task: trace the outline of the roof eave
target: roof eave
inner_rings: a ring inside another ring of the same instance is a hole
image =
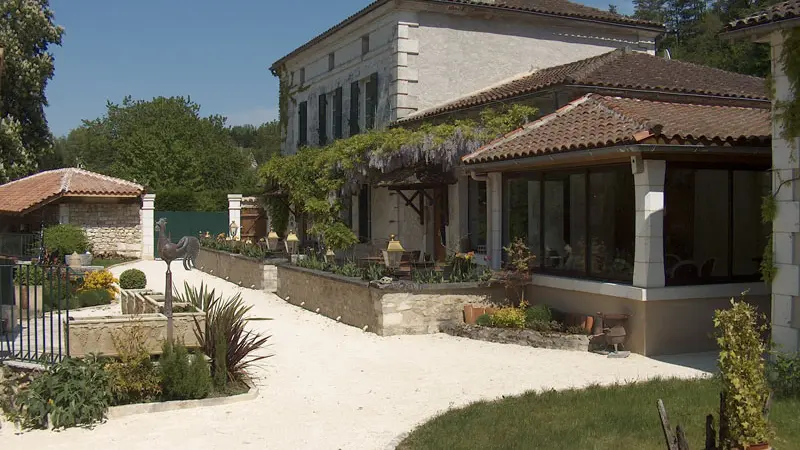
[[[764,37],[764,35],[769,34],[775,31],[781,31],[800,27],[800,17],[794,17],[792,18],[752,25],[747,25],[720,33],[720,36],[729,39],[741,39],[745,37],[755,38],[756,39]]]

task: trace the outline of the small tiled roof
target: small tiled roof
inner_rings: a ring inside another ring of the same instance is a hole
[[[579,85],[604,88],[632,89],[683,94],[696,94],[761,100],[767,98],[767,91],[764,79],[685,62],[660,57],[625,49],[619,49],[598,56],[521,75],[511,80],[425,110],[419,111],[397,122],[400,123],[414,121],[444,113],[500,101],[535,92],[555,85]]]
[[[726,26],[725,31],[733,31],[756,26],[769,24],[792,19],[800,18],[800,0],[791,0],[773,5],[766,9],[760,11],[751,15],[731,22]]]
[[[0,212],[7,213],[21,213],[47,203],[60,197],[71,196],[92,197],[90,196],[139,197],[144,191],[143,186],[124,180],[107,176],[76,168],[67,168],[41,172],[0,186]]]
[[[663,24],[631,18],[566,0],[419,0],[431,3],[441,3],[454,5],[475,6],[519,12],[593,20],[609,23],[648,28],[658,31],[663,31]],[[271,69],[276,71],[281,63],[318,43],[357,20],[391,1],[392,0],[376,0],[367,6],[293,51],[272,64]]]
[[[461,159],[468,164],[514,159],[524,157],[629,144],[638,144],[653,138],[660,138],[673,143],[714,145],[733,144],[766,144],[771,137],[770,109],[703,105],[661,102],[587,94],[557,111],[499,139]]]

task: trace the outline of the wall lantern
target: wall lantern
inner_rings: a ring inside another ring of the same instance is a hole
[[[332,264],[335,260],[335,252],[330,248],[329,247],[325,255],[325,259],[326,263]]]
[[[400,263],[402,256],[405,251],[400,242],[400,241],[395,239],[395,235],[391,235],[387,248],[388,258],[388,267],[391,269],[396,269],[400,267]]]
[[[273,230],[271,230],[267,238],[268,246],[269,250],[274,251],[277,249],[277,245],[279,240],[279,237],[277,233]]]
[[[286,239],[287,249],[290,255],[297,254],[297,249],[299,242],[297,235],[291,230]]]
[[[233,240],[237,240],[239,227],[236,222],[237,221],[232,221],[229,226],[229,234],[231,239]]]

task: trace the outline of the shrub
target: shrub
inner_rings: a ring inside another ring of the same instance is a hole
[[[119,359],[107,363],[104,367],[109,376],[110,386],[114,404],[125,404],[147,402],[157,398],[161,393],[161,389],[159,373],[152,362],[145,343],[146,337],[142,328],[139,324],[134,323],[133,326],[123,328],[119,334],[112,334],[112,340],[119,356]]]
[[[377,281],[384,277],[388,274],[386,267],[382,265],[378,264],[371,264],[364,269],[362,277],[365,281]]]
[[[102,364],[96,357],[92,356],[84,359],[76,359],[68,358],[53,367],[32,381],[28,390],[22,393],[19,404],[19,415],[25,428],[46,428],[48,424],[48,414],[54,428],[64,428],[82,425],[90,425],[103,419],[112,399],[108,375],[104,370]]]
[[[771,436],[770,427],[762,412],[769,394],[763,355],[767,349],[760,335],[766,331],[766,318],[762,315],[757,314],[755,307],[745,302],[731,299],[731,308],[715,311],[714,322],[720,352],[718,362],[724,397],[724,411],[728,427],[728,442],[722,442],[724,448],[736,447],[744,448],[748,446],[767,442]]]
[[[76,252],[80,254],[91,250],[91,246],[84,230],[77,226],[69,224],[60,224],[45,228],[43,232],[43,242],[46,249],[49,253],[56,253],[60,255],[68,255]]]
[[[147,284],[146,275],[141,270],[135,269],[128,269],[121,274],[119,278],[119,282],[120,288],[125,289],[145,289]]]
[[[37,286],[45,284],[45,274],[43,268],[37,265],[25,265],[17,268],[14,275],[14,280],[15,284],[23,286]]]
[[[792,355],[788,354],[778,354],[774,355],[774,360],[768,363],[768,379],[772,389],[777,396],[785,398],[793,397],[800,398],[800,353],[796,353]]]
[[[93,289],[79,292],[77,295],[77,302],[69,304],[72,307],[90,307],[102,305],[106,305],[111,303],[112,298],[108,291],[103,289]]]
[[[120,281],[114,277],[112,273],[107,270],[101,270],[99,271],[90,272],[85,278],[79,290],[79,292],[101,289],[106,290],[111,298],[114,298],[119,291],[115,284]]]
[[[553,320],[552,314],[549,307],[543,304],[539,304],[530,307],[526,309],[525,313],[526,323],[535,322],[542,322],[548,324]]]
[[[581,335],[586,335],[590,334],[583,326],[579,325],[572,325],[565,328],[564,332],[568,334]]]
[[[486,313],[482,314],[476,318],[476,324],[480,326],[492,326],[492,319],[490,315]]]
[[[356,278],[360,278],[362,275],[362,269],[358,265],[353,262],[348,262],[340,266],[334,266],[332,270],[335,273],[342,276]]]
[[[199,289],[184,282],[184,291],[180,292],[174,288],[173,291],[173,297],[175,302],[180,303],[185,303],[191,305],[197,309],[201,310],[205,310],[206,308],[216,296],[215,290],[208,290],[202,282]]]
[[[553,321],[547,322],[538,320],[526,321],[525,327],[532,330],[540,332],[544,332],[561,331],[563,326],[557,322]]]
[[[190,358],[187,350],[182,344],[165,342],[163,346],[163,351],[159,363],[161,382],[161,387],[164,399],[169,400],[185,400],[205,398],[209,394],[211,383],[211,377],[209,365],[201,353],[197,352]]]
[[[206,308],[206,320],[204,329],[200,328],[200,324],[195,318],[195,334],[205,354],[213,357],[218,355],[217,345],[224,340],[226,348],[226,357],[225,368],[227,372],[227,379],[233,381],[240,380],[245,373],[247,367],[254,362],[267,358],[269,356],[252,356],[251,354],[262,347],[270,337],[246,330],[246,316],[253,307],[244,304],[240,293],[227,299],[217,295],[210,299]]]
[[[220,390],[223,390],[227,384],[228,374],[226,363],[227,363],[227,342],[223,334],[218,334],[216,337],[213,359],[213,379],[215,387]]]
[[[514,307],[507,307],[499,310],[492,315],[491,318],[492,325],[496,327],[509,328],[524,328],[525,324],[525,311],[522,309]]]

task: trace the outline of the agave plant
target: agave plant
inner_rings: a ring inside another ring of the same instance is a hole
[[[215,289],[209,290],[202,282],[199,289],[184,282],[184,291],[180,292],[174,288],[173,291],[173,297],[181,303],[186,303],[190,304],[199,310],[205,311],[207,307],[216,296]]]
[[[271,336],[263,336],[257,333],[246,330],[247,316],[252,307],[245,304],[240,293],[228,298],[224,298],[220,295],[216,295],[214,291],[206,292],[202,284],[198,295],[204,299],[206,319],[204,328],[195,318],[195,334],[205,354],[213,359],[223,353],[226,360],[224,366],[227,371],[227,380],[232,381],[240,380],[250,365],[272,355],[252,355],[252,353],[261,348]],[[218,345],[224,345],[225,349],[218,352]],[[220,364],[214,363],[211,367],[224,367]],[[202,291],[206,295],[199,295]]]

